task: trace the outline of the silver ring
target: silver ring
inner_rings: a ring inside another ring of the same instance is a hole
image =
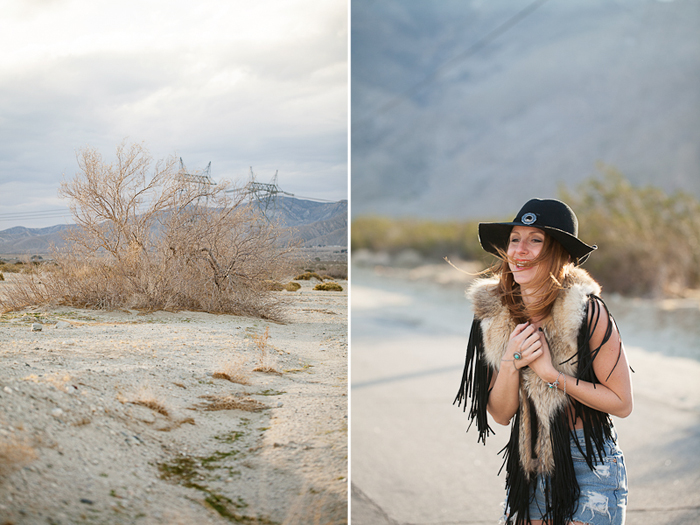
[[[521,353],[520,352],[516,352],[513,354],[513,358],[516,360],[520,360],[522,357]]]

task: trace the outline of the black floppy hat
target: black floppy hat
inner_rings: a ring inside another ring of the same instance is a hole
[[[572,209],[566,203],[553,199],[532,199],[525,204],[512,222],[504,223],[479,223],[478,227],[479,235],[479,240],[484,250],[498,256],[498,249],[507,251],[510,233],[514,226],[525,226],[538,228],[544,231],[560,243],[571,256],[574,263],[578,265],[583,263],[597,246],[590,246],[578,239],[578,220]]]

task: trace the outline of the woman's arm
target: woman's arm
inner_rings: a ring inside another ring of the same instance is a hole
[[[630,369],[617,327],[611,317],[604,315],[595,327],[590,339],[590,347],[592,351],[599,347],[604,339],[610,322],[612,323],[610,337],[600,348],[593,362],[593,369],[599,384],[588,382],[581,380],[577,382],[576,377],[558,373],[552,364],[549,348],[543,333],[541,338],[543,351],[542,357],[529,365],[542,380],[552,383],[559,381],[558,388],[563,391],[566,387],[566,393],[580,402],[594,409],[622,418],[627,417],[633,410],[633,398]],[[599,309],[605,311],[604,307],[598,302]],[[592,314],[589,311],[589,321]]]
[[[495,372],[491,383],[487,409],[497,423],[504,425],[509,425],[511,419],[517,412],[519,405],[519,380],[520,376],[519,369],[531,363],[542,355],[542,345],[540,336],[533,325],[526,323],[517,326],[512,333],[499,371]],[[515,360],[513,356],[516,351],[521,354],[520,360]]]

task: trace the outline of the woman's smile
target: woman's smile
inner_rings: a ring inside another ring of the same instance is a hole
[[[537,266],[528,266],[526,265],[538,256],[542,248],[545,235],[543,231],[537,228],[521,226],[515,226],[511,232],[507,252],[508,256],[514,260],[515,264],[509,263],[510,269],[514,276],[515,281],[522,286],[532,280],[536,274]]]

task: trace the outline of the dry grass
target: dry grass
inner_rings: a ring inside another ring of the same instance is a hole
[[[207,400],[207,404],[199,404],[195,405],[194,409],[202,409],[206,411],[233,410],[240,410],[250,412],[258,412],[268,408],[268,406],[253,399],[248,397],[243,397],[232,395],[227,395],[223,396],[217,395],[204,395],[199,397]]]
[[[301,285],[298,283],[292,281],[284,285],[284,290],[292,292],[297,291],[301,288]]]
[[[195,421],[192,417],[189,417],[174,421],[170,424],[164,427],[156,429],[159,431],[165,432],[174,430],[178,428],[184,424],[188,424],[195,425]]]
[[[265,284],[268,290],[271,291],[283,291],[285,288],[283,284],[278,281],[266,281]]]
[[[276,357],[272,355],[267,344],[269,337],[269,327],[266,327],[263,334],[256,334],[252,335],[253,341],[259,353],[258,358],[258,365],[252,370],[255,372],[271,373],[276,374],[281,374],[277,368],[277,361]]]
[[[239,357],[224,364],[222,369],[212,374],[212,377],[218,379],[224,379],[234,383],[245,385],[251,385],[248,372],[245,367],[246,361],[244,357]]]
[[[37,457],[36,451],[30,446],[16,439],[10,439],[12,440],[0,442],[0,480],[6,477],[14,471],[19,469],[35,460]]]
[[[343,291],[342,286],[335,282],[328,282],[324,283],[320,283],[315,286],[312,290],[323,291]]]
[[[329,279],[334,279],[347,280],[348,277],[347,264],[335,264],[324,271],[323,277]]]
[[[293,279],[296,280],[310,280],[314,278],[320,281],[323,281],[323,277],[316,272],[310,272],[308,271],[304,273],[299,275],[298,275]]]
[[[132,404],[143,406],[152,410],[166,417],[170,417],[169,411],[164,407],[162,403],[161,403],[156,400],[152,399],[150,400],[139,400],[131,401]]]
[[[133,395],[128,397],[124,397],[120,395],[117,396],[118,400],[123,403],[128,403],[146,407],[170,419],[170,412],[162,401],[157,398],[150,388],[144,387]]]
[[[46,383],[50,384],[57,389],[63,391],[73,391],[74,387],[70,384],[75,380],[70,375],[60,372],[54,372],[40,377],[35,374],[31,374],[23,378],[24,381],[30,381],[34,383]]]
[[[256,347],[261,353],[265,353],[267,349],[267,344],[269,337],[269,327],[266,327],[264,332],[261,334],[254,334],[251,336]]]

